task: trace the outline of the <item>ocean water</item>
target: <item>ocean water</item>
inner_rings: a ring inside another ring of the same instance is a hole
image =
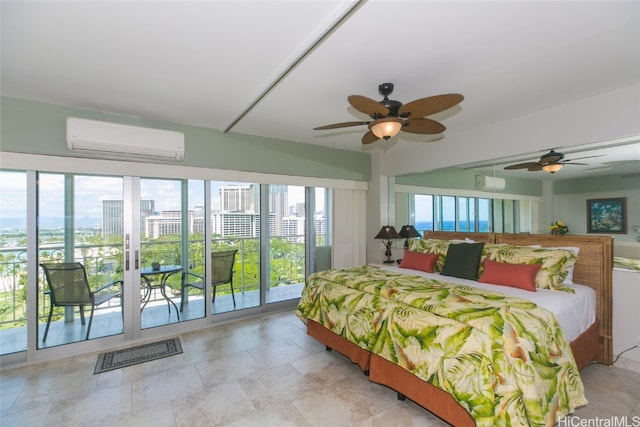
[[[414,227],[420,232],[424,230],[433,230],[433,222],[429,221],[430,222],[417,222]],[[455,221],[443,221],[441,231],[455,231]],[[479,226],[479,232],[490,232],[488,221],[480,221]],[[471,222],[469,229],[473,230],[475,224]]]

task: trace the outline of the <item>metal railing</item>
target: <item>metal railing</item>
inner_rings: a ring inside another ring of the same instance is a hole
[[[26,325],[27,278],[27,247],[14,247],[12,248],[0,248],[0,328],[12,328]],[[122,244],[78,244],[73,249],[72,260],[84,264],[92,288],[102,284],[121,279],[123,270]],[[259,238],[213,238],[212,243],[212,250],[238,248],[235,264],[234,283],[237,293],[260,289],[260,245]],[[274,246],[271,256],[270,281],[265,286],[279,286],[303,282],[305,274],[304,243],[295,243],[298,239],[273,237],[270,239],[278,239],[278,247]],[[180,239],[157,242],[142,242],[141,247],[141,267],[149,266],[156,261],[174,265],[182,265],[186,270],[204,274],[204,241],[188,241],[188,262],[183,262]],[[60,262],[68,260],[64,244],[44,244],[39,251],[39,262]],[[39,268],[38,275],[38,317],[45,320],[48,314],[50,301],[46,293],[47,287],[43,272]],[[175,275],[167,285],[178,295],[180,288],[180,275]],[[109,305],[105,304],[96,308],[96,312],[109,309]],[[120,304],[115,300],[114,305]]]

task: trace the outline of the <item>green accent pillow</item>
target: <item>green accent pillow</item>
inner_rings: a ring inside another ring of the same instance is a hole
[[[458,243],[449,245],[444,265],[440,274],[444,276],[450,276],[473,280],[477,280],[479,276],[480,259],[483,251],[484,243]]]

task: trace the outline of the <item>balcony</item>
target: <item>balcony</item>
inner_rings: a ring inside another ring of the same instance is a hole
[[[26,248],[0,249],[0,346],[3,354],[26,350]],[[267,303],[294,299],[300,296],[304,280],[304,257],[295,256],[300,253],[299,243],[291,243],[282,238],[272,249],[270,282],[267,286]],[[236,258],[234,282],[236,305],[235,310],[260,306],[258,255],[259,241],[254,239],[214,239],[212,246],[216,248],[234,247],[240,249]],[[85,265],[92,286],[122,278],[122,260],[121,245],[76,245],[73,258]],[[52,321],[45,347],[83,340],[86,326],[82,326],[77,314],[65,313],[61,309]],[[119,302],[116,298],[109,303],[96,308],[91,329],[91,338],[106,336],[122,333],[122,320]],[[142,312],[141,328],[145,329],[177,322],[177,317],[173,305],[169,314],[166,300],[158,293],[153,292],[149,302]],[[163,260],[168,263],[182,265],[179,241],[156,243],[144,243],[142,247],[142,267],[149,265],[156,260]],[[189,298],[180,317],[181,322],[204,317],[204,299],[201,293],[193,292]],[[44,328],[49,310],[49,300],[43,275],[39,270],[38,302],[38,317],[40,327]],[[189,271],[204,272],[203,242],[188,242]],[[212,309],[213,314],[233,311],[234,307],[228,287],[219,287]],[[49,245],[40,249],[40,261],[61,261],[66,259],[63,245]],[[180,278],[177,274],[168,283],[168,296],[179,308],[180,304]]]

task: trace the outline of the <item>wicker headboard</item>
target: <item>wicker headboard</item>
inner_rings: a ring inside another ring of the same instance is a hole
[[[613,238],[609,236],[544,235],[534,234],[510,234],[476,233],[424,231],[424,239],[434,239],[449,240],[466,238],[489,243],[502,243],[514,245],[540,245],[544,247],[580,247],[579,256],[574,268],[573,282],[589,286],[596,291],[596,316],[600,326],[600,350],[596,360],[605,364],[611,364],[613,360],[612,335],[612,280],[613,258]]]
[[[495,241],[495,233],[486,233],[464,232],[435,231],[424,231],[424,238],[427,239],[450,240],[460,240],[469,239],[473,240],[477,242],[494,243]]]

